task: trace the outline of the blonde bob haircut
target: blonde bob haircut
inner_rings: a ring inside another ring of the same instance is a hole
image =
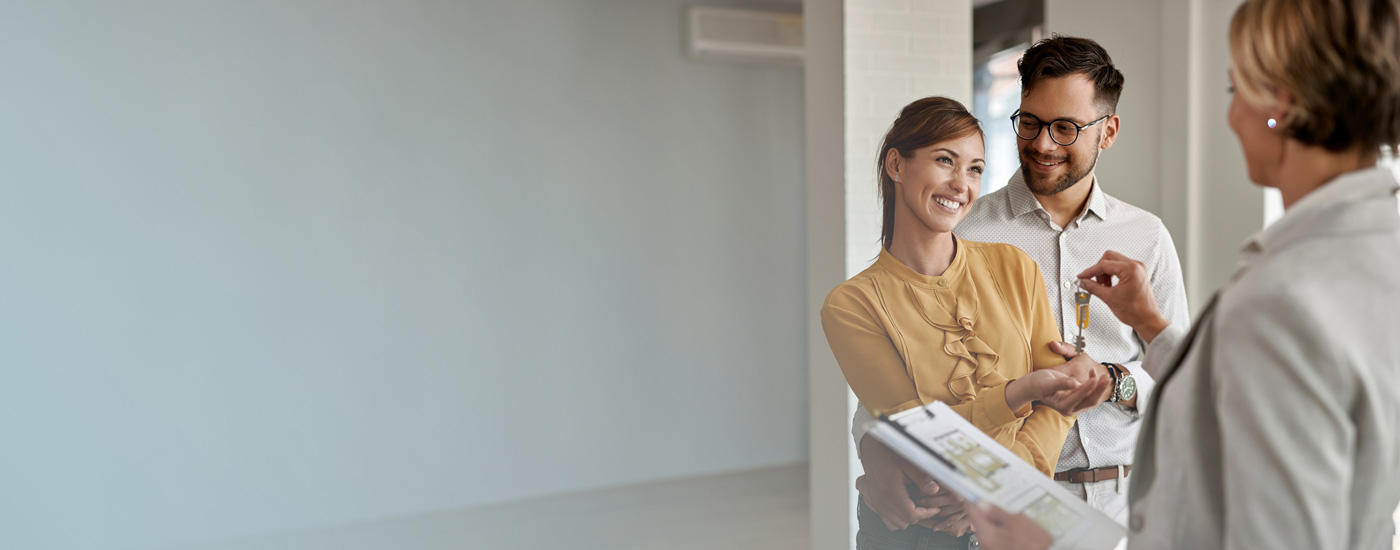
[[[1400,141],[1400,0],[1246,0],[1233,15],[1229,34],[1233,76],[1237,92],[1250,104],[1267,109],[1279,107],[1275,94],[1282,89],[1293,99],[1279,124],[1294,140],[1336,152],[1356,149],[1376,151],[1385,146],[1394,154]]]

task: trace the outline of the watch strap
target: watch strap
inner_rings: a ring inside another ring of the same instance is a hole
[[[1111,378],[1112,388],[1111,394],[1106,402],[1117,402],[1120,400],[1119,381],[1121,377],[1120,372],[1115,364],[1106,362],[1101,362],[1101,364],[1107,368]]]

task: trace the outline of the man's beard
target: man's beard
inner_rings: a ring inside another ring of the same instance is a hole
[[[1073,186],[1093,171],[1101,150],[1095,147],[1092,159],[1081,167],[1072,162],[1073,157],[1066,157],[1065,161],[1067,165],[1065,174],[1057,179],[1053,179],[1033,173],[1029,167],[1027,162],[1034,162],[1023,149],[1022,154],[1021,171],[1024,180],[1029,188],[1034,194],[1042,196],[1052,196],[1062,192]]]

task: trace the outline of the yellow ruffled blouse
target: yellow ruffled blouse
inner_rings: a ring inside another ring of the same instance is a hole
[[[892,413],[936,401],[945,402],[976,426],[1047,475],[1052,475],[1065,439],[1074,420],[1039,404],[1013,412],[1005,402],[1006,383],[1033,370],[1063,364],[1065,359],[1049,350],[1048,343],[1060,339],[1040,270],[1024,252],[1010,245],[956,240],[955,258],[942,276],[926,276],[909,269],[883,249],[874,265],[833,289],[820,311],[826,338],[851,388],[868,410]]]

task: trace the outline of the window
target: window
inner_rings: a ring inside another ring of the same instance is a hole
[[[1018,144],[1009,119],[1019,106],[1021,93],[1017,63],[1030,44],[1022,43],[991,55],[985,60],[974,65],[974,90],[973,113],[982,122],[985,135],[987,167],[981,181],[981,194],[985,195],[1003,187],[1019,168]]]

